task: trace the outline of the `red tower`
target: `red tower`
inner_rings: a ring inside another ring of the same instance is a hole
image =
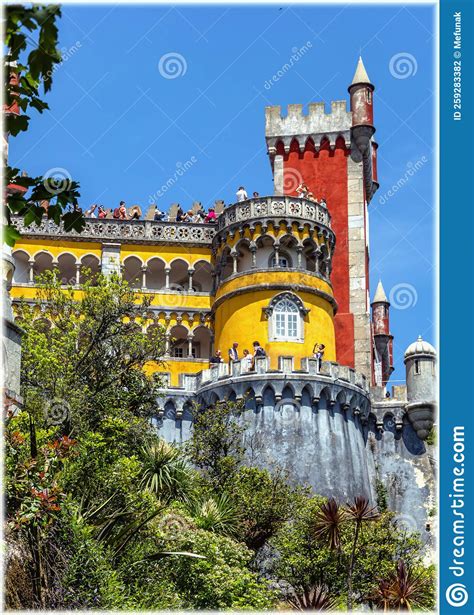
[[[372,323],[374,343],[374,375],[373,384],[379,386],[385,386],[389,379],[394,369],[393,364],[393,337],[390,333],[389,314],[389,310],[390,304],[387,298],[381,281],[379,281],[372,304]]]
[[[378,187],[376,180],[376,146],[373,140],[373,89],[361,58],[359,60],[353,81],[349,87],[351,110],[347,111],[346,100],[331,102],[331,113],[326,113],[324,103],[309,103],[307,115],[303,114],[303,105],[289,105],[287,115],[282,118],[281,107],[266,107],[266,140],[273,171],[275,194],[297,195],[296,189],[301,182],[305,183],[316,199],[325,198],[332,218],[332,226],[337,236],[331,278],[338,307],[335,319],[337,360],[342,364],[354,367],[372,379],[372,341],[370,321],[369,290],[369,247],[367,206]]]

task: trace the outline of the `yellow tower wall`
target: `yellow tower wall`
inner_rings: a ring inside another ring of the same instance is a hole
[[[270,358],[270,367],[276,369],[278,366],[278,356],[286,355],[295,357],[295,367],[299,368],[299,362],[301,358],[312,356],[313,347],[316,342],[325,344],[325,360],[336,361],[335,336],[333,321],[334,308],[331,302],[332,292],[330,285],[320,279],[301,272],[280,272],[263,272],[237,277],[222,285],[216,297],[215,320],[214,324],[215,336],[215,349],[220,349],[226,361],[227,352],[234,341],[239,342],[239,355],[242,356],[243,349],[253,350],[252,343],[257,339],[264,348]],[[310,310],[303,320],[303,342],[269,341],[269,320],[263,311],[277,294],[291,291],[301,299],[306,309]],[[309,290],[296,290],[305,287],[314,288],[313,292]],[[264,288],[269,285],[282,288]],[[320,290],[321,295],[314,293]]]

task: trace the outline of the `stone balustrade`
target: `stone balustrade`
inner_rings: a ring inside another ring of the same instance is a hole
[[[285,218],[304,221],[318,224],[330,228],[331,226],[331,217],[327,208],[314,201],[303,198],[288,196],[267,196],[250,199],[228,206],[218,219],[217,227],[219,231],[229,226],[252,220],[263,222],[267,220]]]
[[[15,217],[14,222],[17,229],[23,236],[56,238],[61,237],[70,237],[79,241],[102,241],[122,243],[152,243],[164,245],[178,243],[195,244],[199,245],[210,246],[216,231],[216,225],[175,222],[163,222],[144,220],[133,220],[95,219],[87,218],[84,230],[80,233],[65,230],[62,224],[58,226],[51,220],[44,219],[39,226],[33,225],[25,227],[22,218]]]

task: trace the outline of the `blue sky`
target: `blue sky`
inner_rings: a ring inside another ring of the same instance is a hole
[[[433,116],[434,112],[434,8],[426,5],[280,5],[256,6],[173,6],[65,5],[59,27],[61,47],[66,60],[55,72],[52,92],[47,95],[50,111],[32,116],[31,130],[10,142],[10,163],[37,176],[59,166],[79,182],[83,209],[95,201],[114,208],[122,198],[129,205],[137,203],[144,208],[181,165],[190,167],[158,201],[163,210],[176,201],[187,207],[196,199],[207,206],[219,198],[231,203],[240,184],[264,194],[272,194],[272,177],[264,140],[264,109],[266,105],[338,100],[347,98],[347,86],[351,81],[360,52],[376,90],[374,95],[376,135],[379,146],[379,190],[370,206],[371,294],[381,276],[387,294],[392,300],[391,320],[396,368],[393,380],[404,380],[403,351],[420,334],[433,343],[435,334],[433,230],[435,221],[433,177],[435,165]],[[269,87],[268,82],[300,47],[309,49],[285,75]],[[166,54],[173,54],[178,60],[166,63]],[[389,190],[398,183],[398,190],[389,195]]]

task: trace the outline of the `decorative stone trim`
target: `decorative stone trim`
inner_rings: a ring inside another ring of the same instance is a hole
[[[254,284],[225,293],[215,300],[212,306],[212,314],[225,301],[231,298],[242,294],[264,290],[288,291],[288,284]],[[301,284],[298,284],[298,292],[306,292],[321,297],[330,303],[336,314],[338,307],[335,298],[331,295],[317,288]],[[255,270],[246,273],[251,275]],[[226,281],[230,279],[231,278],[227,278]]]
[[[210,246],[213,238],[216,233],[216,225],[204,224],[161,222],[142,220],[135,221],[107,219],[86,219],[86,225],[81,234],[74,231],[65,231],[62,224],[58,226],[51,220],[44,219],[39,226],[25,226],[21,217],[14,217],[14,224],[23,237],[41,237],[56,238],[71,237],[78,241],[113,241],[119,243],[151,243],[165,245],[176,243],[184,243]]]
[[[262,308],[262,310],[268,319],[272,316],[275,305],[282,299],[287,298],[296,304],[299,310],[301,316],[304,317],[309,314],[310,310],[304,307],[304,305],[300,298],[295,294],[291,292],[284,292],[274,296],[267,307]]]
[[[316,223],[330,229],[331,225],[331,218],[327,208],[313,201],[303,198],[287,196],[267,196],[247,200],[227,207],[218,219],[217,227],[218,231],[253,220],[260,222],[264,225],[276,218],[288,218],[297,221],[303,220],[309,223]]]

